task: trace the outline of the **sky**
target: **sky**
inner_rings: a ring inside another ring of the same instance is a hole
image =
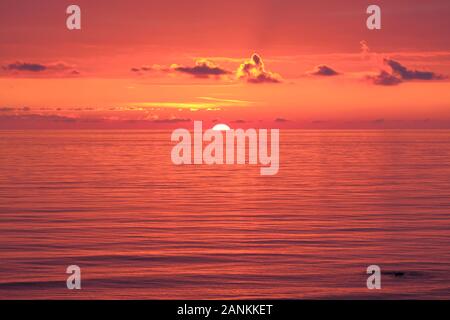
[[[344,1],[234,0],[164,0],[101,0],[95,1],[33,0],[1,0],[0,5],[0,129],[33,128],[150,128],[187,127],[195,119],[210,123],[223,122],[233,127],[328,128],[450,128],[450,8],[449,0]],[[382,14],[382,30],[370,30],[366,27],[367,7],[371,4],[379,4]],[[66,26],[66,7],[76,3],[81,9],[81,30],[68,30]]]

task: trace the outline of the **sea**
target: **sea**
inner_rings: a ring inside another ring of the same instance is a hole
[[[0,131],[0,299],[450,299],[450,130],[280,130],[280,165],[278,175],[260,176],[260,165],[174,165],[171,160],[171,131],[141,130],[27,130],[23,131]],[[367,289],[368,267],[375,265],[381,269],[381,289]],[[81,290],[69,290],[67,268],[74,265],[81,269]]]

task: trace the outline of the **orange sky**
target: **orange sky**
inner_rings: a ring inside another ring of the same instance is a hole
[[[43,1],[1,0],[0,8],[0,128],[33,127],[45,128],[108,127],[142,128],[178,126],[189,120],[219,121],[247,126],[266,126],[303,128],[352,127],[450,127],[450,42],[450,1],[376,1],[382,7],[382,31],[369,31],[365,24],[368,1],[238,1],[124,0],[75,1],[82,9],[82,31],[66,30],[66,8],[72,1]]]

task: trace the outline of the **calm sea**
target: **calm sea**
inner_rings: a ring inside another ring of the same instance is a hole
[[[275,176],[259,176],[259,166],[249,165],[217,166],[173,166],[170,157],[170,131],[0,131],[0,298],[76,298],[163,299],[268,298],[450,298],[450,131],[288,131],[281,131],[280,172]],[[382,290],[375,291],[366,289],[366,268],[374,263],[382,269]],[[82,291],[66,289],[66,267],[77,264],[82,270]]]

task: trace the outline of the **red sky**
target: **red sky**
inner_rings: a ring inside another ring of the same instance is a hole
[[[187,120],[215,120],[241,126],[265,126],[307,128],[338,127],[399,127],[450,127],[450,41],[450,1],[375,1],[382,8],[382,30],[371,31],[366,28],[366,11],[369,1],[290,1],[284,0],[210,1],[151,0],[105,1],[45,1],[1,0],[0,8],[0,128],[37,127],[41,128],[112,127],[143,128],[187,125]],[[80,5],[82,12],[82,31],[69,31],[66,27],[66,7],[71,4]]]

